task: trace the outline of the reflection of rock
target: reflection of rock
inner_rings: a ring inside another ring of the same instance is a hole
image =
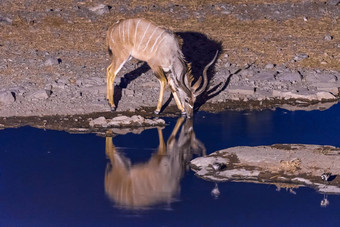
[[[211,192],[211,196],[212,194],[213,198],[218,199],[218,198],[220,194],[219,187],[218,189],[218,185],[216,182],[215,185]]]
[[[331,193],[340,194],[340,180],[336,177],[340,172],[340,149],[332,146],[306,145],[288,144],[278,144],[270,146],[246,147],[236,147],[218,151],[211,154],[205,157],[200,157],[191,161],[191,166],[198,176],[204,179],[216,182],[227,181],[240,181],[275,184],[280,188],[282,187],[290,189],[304,185],[312,187],[322,193]],[[225,163],[226,167],[225,170],[217,170],[213,167],[214,163]],[[331,173],[327,180],[322,179],[320,176]]]
[[[312,104],[301,102],[296,105],[293,106],[293,105],[286,104],[280,105],[280,108],[285,109],[291,111],[303,110],[304,111],[321,110],[326,110],[330,108],[334,105],[338,103],[337,101],[335,102],[322,102],[314,104]]]

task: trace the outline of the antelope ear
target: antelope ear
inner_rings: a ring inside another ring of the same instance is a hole
[[[196,91],[200,85],[202,81],[202,77],[199,77],[199,78],[196,82],[192,87],[193,91]]]

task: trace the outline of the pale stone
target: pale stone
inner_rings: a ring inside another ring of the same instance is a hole
[[[336,97],[332,94],[328,92],[326,92],[320,91],[322,92],[317,92],[316,95],[318,99],[318,100],[322,101],[320,100],[334,100]]]
[[[233,86],[235,87],[231,87],[226,90],[230,93],[236,94],[247,95],[253,95],[254,93],[254,88],[249,87]]]
[[[103,117],[99,117],[90,121],[89,123],[90,127],[100,126],[103,127],[107,127],[108,125],[106,118],[102,116]]]
[[[12,104],[14,101],[15,103],[15,98],[12,93],[13,92],[7,91],[3,91],[5,92],[0,92],[0,103],[5,105]]]
[[[40,89],[35,91],[34,91],[25,95],[26,98],[30,100],[44,100],[49,98],[51,94],[51,91],[48,91],[44,89]]]
[[[112,118],[112,121],[125,121],[129,119],[131,119],[127,116],[120,116]]]
[[[110,7],[104,4],[99,4],[99,5],[92,7],[91,7],[88,9],[98,15],[102,15],[108,13],[109,13],[110,9],[108,8]]]

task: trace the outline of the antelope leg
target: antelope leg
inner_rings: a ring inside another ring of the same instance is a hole
[[[180,111],[183,112],[184,112],[184,109],[182,104],[179,98],[175,88],[175,85],[171,79],[170,78],[169,83],[170,87],[174,98],[177,106]]]
[[[111,110],[115,110],[116,107],[114,103],[114,91],[113,84],[116,76],[124,64],[128,59],[129,56],[126,57],[116,58],[110,65],[107,69],[107,83],[108,81],[107,87],[109,103]]]
[[[106,72],[107,78],[107,100],[109,100],[110,95],[110,91],[109,86],[110,88],[109,84],[110,86],[110,71],[112,71],[112,62],[107,68],[107,74]]]
[[[158,127],[157,130],[158,131],[159,143],[158,154],[163,155],[167,154],[166,153],[166,148],[163,135],[162,130],[162,129]]]
[[[156,67],[152,65],[150,65],[151,68],[155,74],[155,75],[158,79],[160,83],[160,91],[159,98],[157,104],[156,111],[155,109],[155,114],[159,114],[162,106],[163,99],[165,87],[166,86],[167,80],[162,69],[160,67]]]
[[[109,159],[111,160],[115,159],[114,158],[115,149],[112,141],[112,137],[106,137],[106,149],[105,149],[107,157],[111,158]]]
[[[162,104],[164,93],[165,88],[166,84],[166,80],[161,79],[160,82],[160,91],[159,98],[157,103],[157,107],[155,111],[156,114],[159,114],[162,106]]]
[[[112,110],[113,109],[115,108],[115,106],[113,98],[113,83],[115,78],[114,67],[113,63],[111,63],[107,68],[107,97],[109,104]]]

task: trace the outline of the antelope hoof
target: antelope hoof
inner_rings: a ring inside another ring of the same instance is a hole
[[[113,112],[116,110],[116,106],[113,105],[113,107],[110,103],[109,105],[110,107],[110,111]]]
[[[156,110],[153,112],[157,115],[159,115],[160,111]]]

